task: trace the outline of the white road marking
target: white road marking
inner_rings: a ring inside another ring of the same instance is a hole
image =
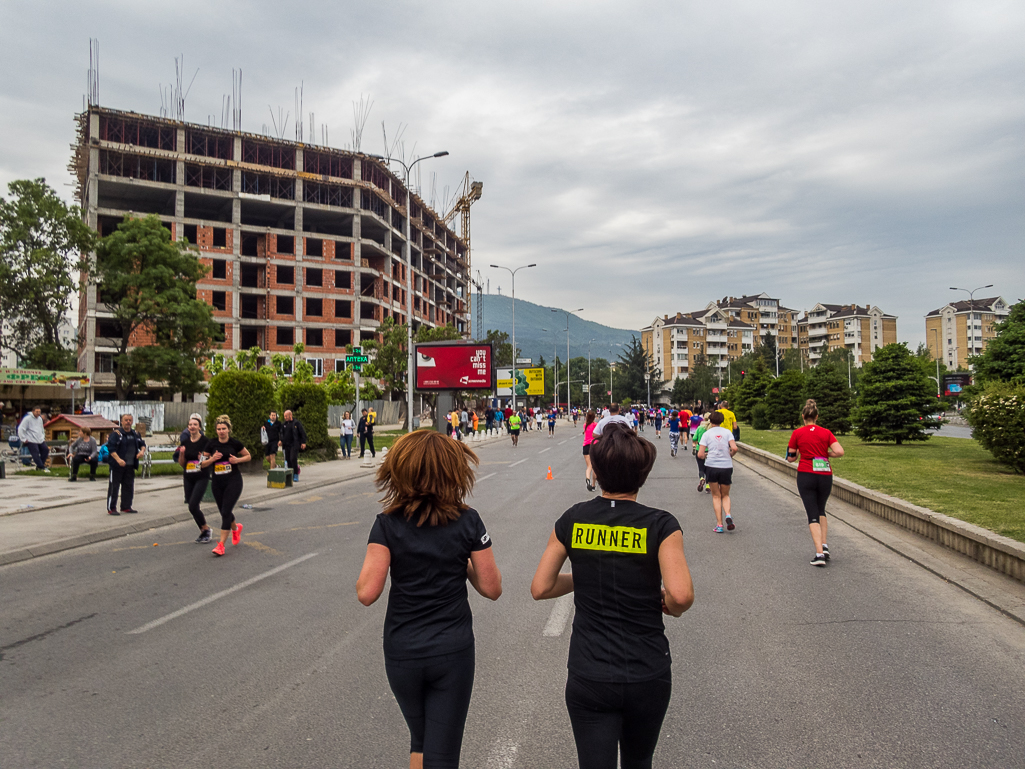
[[[511,740],[502,739],[495,744],[489,753],[486,763],[486,769],[511,769],[515,766],[518,749],[517,743]]]
[[[127,634],[140,634],[146,632],[194,610],[198,609],[274,575],[284,570],[317,556],[319,553],[311,553],[281,565],[270,570],[180,609],[128,632]]]
[[[523,462],[527,461],[526,458],[521,460],[520,460],[509,465],[510,468],[518,465],[523,463]]]
[[[556,637],[561,636],[574,609],[573,594],[569,593],[557,599],[542,633],[543,637]]]
[[[562,445],[566,443],[568,439],[567,439],[558,443],[557,445]]]
[[[541,454],[546,453],[544,452],[550,451],[552,447],[547,447],[549,448],[544,449],[537,453]]]
[[[498,473],[494,472],[483,477],[478,479],[478,482],[489,479]]]

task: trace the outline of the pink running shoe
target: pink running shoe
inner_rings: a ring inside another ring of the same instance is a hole
[[[237,546],[240,542],[241,535],[243,527],[243,524],[237,524],[236,529],[232,531],[232,542],[233,546]]]
[[[213,548],[212,553],[217,556],[224,556],[225,552],[224,542],[220,542]]]

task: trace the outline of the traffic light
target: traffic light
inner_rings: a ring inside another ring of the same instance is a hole
[[[742,370],[740,373],[741,375],[742,382],[747,372]]]

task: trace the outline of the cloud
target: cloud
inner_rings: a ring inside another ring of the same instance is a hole
[[[485,188],[473,211],[474,262],[497,286],[504,278],[483,265],[537,262],[540,268],[520,274],[517,293],[545,305],[586,306],[585,317],[618,327],[641,327],[655,315],[702,307],[712,298],[764,290],[796,309],[825,302],[870,302],[899,317],[899,335],[915,343],[924,340],[923,314],[952,298],[948,285],[991,282],[1011,302],[1025,295],[1022,242],[1025,207],[1023,6],[994,1],[827,4],[793,0],[774,3],[473,3],[305,4],[293,12],[272,3],[179,3],[171,14],[144,3],[93,3],[52,15],[43,4],[2,6],[0,22],[0,125],[7,145],[0,157],[0,182],[43,174],[69,195],[68,146],[74,139],[72,116],[81,106],[90,34],[101,39],[101,103],[153,114],[160,108],[158,85],[174,78],[174,56],[184,53],[188,77],[200,68],[185,110],[192,121],[219,120],[222,95],[231,89],[231,67],[244,68],[243,127],[258,133],[279,107],[294,113],[294,88],[304,83],[304,111],[329,126],[332,145],[349,143],[353,101],[368,93],[375,103],[364,136],[364,150],[382,151],[381,120],[395,138],[401,123],[407,157],[447,149],[452,155],[418,165],[423,193],[441,208],[467,169]]]

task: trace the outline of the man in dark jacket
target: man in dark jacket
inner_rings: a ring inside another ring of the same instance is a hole
[[[107,442],[108,460],[110,471],[107,500],[107,511],[109,515],[119,515],[123,513],[138,513],[133,507],[135,471],[139,464],[139,459],[145,454],[146,444],[138,432],[133,429],[133,415],[123,414],[120,421],[120,426],[111,431]],[[119,491],[121,499],[120,513],[117,507]]]
[[[267,438],[265,445],[265,455],[268,459],[271,470],[276,468],[276,458],[281,442],[280,438],[283,425],[279,419],[275,411],[271,411],[268,418],[263,426],[266,432]]]
[[[373,441],[373,436],[374,422],[368,419],[368,410],[363,408],[361,418],[358,423],[357,428],[357,434],[359,438],[360,450],[359,458],[361,459],[365,456],[366,444],[369,444],[372,457],[376,457],[375,447]]]
[[[293,482],[298,482],[300,471],[298,459],[300,450],[306,450],[307,435],[304,427],[299,420],[295,419],[291,410],[285,410],[284,419],[280,433],[280,440],[284,455],[284,459],[287,467],[293,470]]]

